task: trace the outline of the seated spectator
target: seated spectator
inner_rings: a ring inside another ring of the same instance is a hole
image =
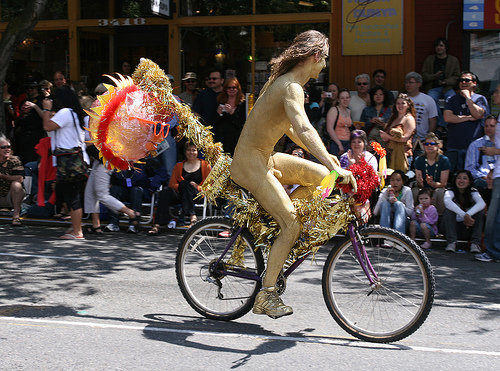
[[[406,174],[412,161],[412,140],[416,125],[416,113],[414,105],[412,101],[407,94],[400,93],[395,102],[395,106],[387,124],[384,130],[380,132],[380,136],[386,143],[386,147],[388,150],[388,167],[395,170],[403,170]]]
[[[326,126],[327,132],[330,138],[329,153],[339,157],[350,148],[349,144],[350,134],[350,128],[353,124],[351,117],[351,113],[349,109],[350,97],[350,92],[346,89],[342,89],[339,93],[339,103],[336,107],[331,107],[327,115],[327,121]]]
[[[417,186],[413,190],[415,200],[419,190],[426,187],[433,189],[433,203],[436,207],[440,216],[444,211],[444,203],[443,199],[449,176],[450,163],[448,158],[442,154],[442,145],[435,133],[428,133],[424,140],[424,154],[416,159],[414,164],[416,176]]]
[[[428,188],[423,188],[418,194],[418,204],[412,214],[410,224],[410,239],[415,240],[416,236],[423,237],[425,238],[425,242],[420,246],[424,249],[428,249],[432,247],[431,238],[434,238],[438,232],[437,224],[439,216],[437,210],[434,205],[431,204],[432,200],[432,190]]]
[[[210,165],[204,160],[198,158],[198,150],[193,143],[186,142],[184,148],[186,160],[177,164],[170,179],[169,186],[163,189],[159,196],[155,218],[153,227],[148,231],[148,235],[155,236],[159,234],[161,225],[169,224],[171,228],[176,227],[169,223],[171,218],[170,213],[170,206],[182,203],[182,213],[190,220],[190,225],[194,224],[197,220],[194,205],[194,199],[201,190],[201,186],[211,170]]]
[[[293,156],[306,159],[307,160],[309,160],[311,155],[301,147],[295,144],[294,144],[285,152]],[[299,184],[294,184],[290,185],[283,185],[284,188],[288,195],[290,195],[295,189],[299,187]]]
[[[364,158],[367,163],[371,165],[377,173],[378,165],[376,157],[368,151],[368,144],[366,134],[363,130],[353,130],[350,135],[349,145],[351,148],[345,153],[340,157],[340,165],[344,168],[348,168],[352,164],[356,163],[360,163],[361,158]]]
[[[488,156],[481,153],[481,149],[485,147],[495,147],[495,135],[497,118],[493,115],[489,115],[485,120],[484,127],[484,136],[477,139],[470,144],[467,150],[465,161],[465,170],[470,171],[474,179],[474,187],[481,191],[487,188],[486,178],[489,172],[495,168],[495,156]]]
[[[387,90],[380,86],[370,89],[369,93],[370,95],[371,105],[364,108],[361,116],[360,121],[364,123],[364,130],[367,134],[369,143],[375,141],[379,143],[385,148],[385,142],[380,135],[380,130],[384,129],[391,115],[392,111],[389,105],[389,100]]]
[[[22,183],[23,181],[24,167],[19,157],[12,155],[11,142],[2,134],[0,134],[0,207],[14,209],[11,225],[17,227],[22,225],[20,218],[21,204],[24,197],[24,192]]]
[[[406,227],[408,223],[408,219],[412,213],[414,204],[411,189],[405,185],[407,178],[404,172],[400,170],[395,170],[390,177],[390,185],[382,191],[374,210],[374,215],[380,214],[380,225],[384,227],[393,228],[402,233],[406,233]]]
[[[135,213],[138,219],[141,215],[143,200],[150,201],[152,196],[167,179],[167,170],[161,166],[158,159],[148,158],[145,164],[136,163],[134,169],[113,174],[111,181],[112,186],[110,192],[111,196],[123,202],[130,202],[131,208]],[[110,210],[110,222],[105,228],[106,231],[115,232],[119,231],[119,216],[116,211]],[[139,232],[138,224],[135,222],[135,218],[129,219],[129,226],[127,232],[135,234]]]
[[[476,189],[472,187],[473,183],[473,178],[470,172],[466,170],[460,170],[456,175],[451,188],[445,192],[444,201],[446,208],[444,212],[441,226],[445,233],[448,246],[444,249],[449,252],[456,252],[456,247],[457,237],[470,239],[470,253],[481,253],[481,241],[483,229],[485,209],[486,204]]]

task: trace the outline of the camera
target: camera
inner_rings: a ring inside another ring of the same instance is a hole
[[[332,93],[330,92],[325,92],[325,97],[330,98],[332,98]]]

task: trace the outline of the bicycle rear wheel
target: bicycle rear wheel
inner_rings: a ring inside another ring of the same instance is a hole
[[[379,278],[375,285],[371,286],[356,257],[350,238],[346,238],[340,245],[331,251],[326,261],[322,277],[323,294],[327,307],[337,323],[347,332],[362,340],[383,343],[401,340],[416,331],[426,319],[431,309],[435,290],[435,281],[431,266],[427,257],[416,243],[404,235],[392,229],[377,226],[364,228],[359,230],[371,263]]]
[[[261,251],[255,249],[249,232],[245,229],[218,265],[216,262],[221,255],[235,233],[231,220],[221,217],[211,217],[197,223],[186,232],[179,245],[176,258],[176,274],[178,283],[183,296],[194,310],[208,318],[219,320],[230,320],[238,318],[246,314],[252,307],[256,295],[261,287],[261,282],[247,278],[242,278],[230,275],[234,273],[243,276],[247,274],[260,276],[264,270],[264,263]],[[243,259],[229,260],[236,244],[241,248]]]

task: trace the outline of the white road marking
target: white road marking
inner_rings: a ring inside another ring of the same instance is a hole
[[[71,257],[53,256],[43,255],[31,254],[11,253],[0,253],[0,256],[10,256],[17,257],[38,258],[54,259],[67,260],[88,260],[91,258],[85,257]]]
[[[413,346],[404,344],[381,344],[364,342],[354,339],[344,339],[332,338],[320,335],[299,337],[250,334],[232,333],[192,330],[187,330],[158,327],[151,327],[123,325],[101,323],[38,319],[7,317],[0,317],[0,322],[14,322],[19,323],[23,322],[45,324],[72,326],[77,326],[106,329],[118,329],[151,332],[159,332],[206,336],[233,338],[248,338],[260,341],[265,341],[269,340],[276,341],[286,341],[302,343],[308,343],[325,344],[343,346],[360,348],[383,349],[389,350],[414,351],[438,353],[447,353],[477,355],[500,357],[500,352],[465,349],[453,349],[437,348]]]

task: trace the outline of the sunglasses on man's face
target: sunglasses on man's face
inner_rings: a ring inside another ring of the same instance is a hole
[[[368,85],[368,83],[366,82],[358,82],[357,84],[358,86],[363,85]]]
[[[2,145],[4,146],[0,146],[0,149],[11,149],[11,145]]]
[[[467,78],[462,78],[458,79],[458,82],[464,82],[468,83],[474,81],[474,80]]]

